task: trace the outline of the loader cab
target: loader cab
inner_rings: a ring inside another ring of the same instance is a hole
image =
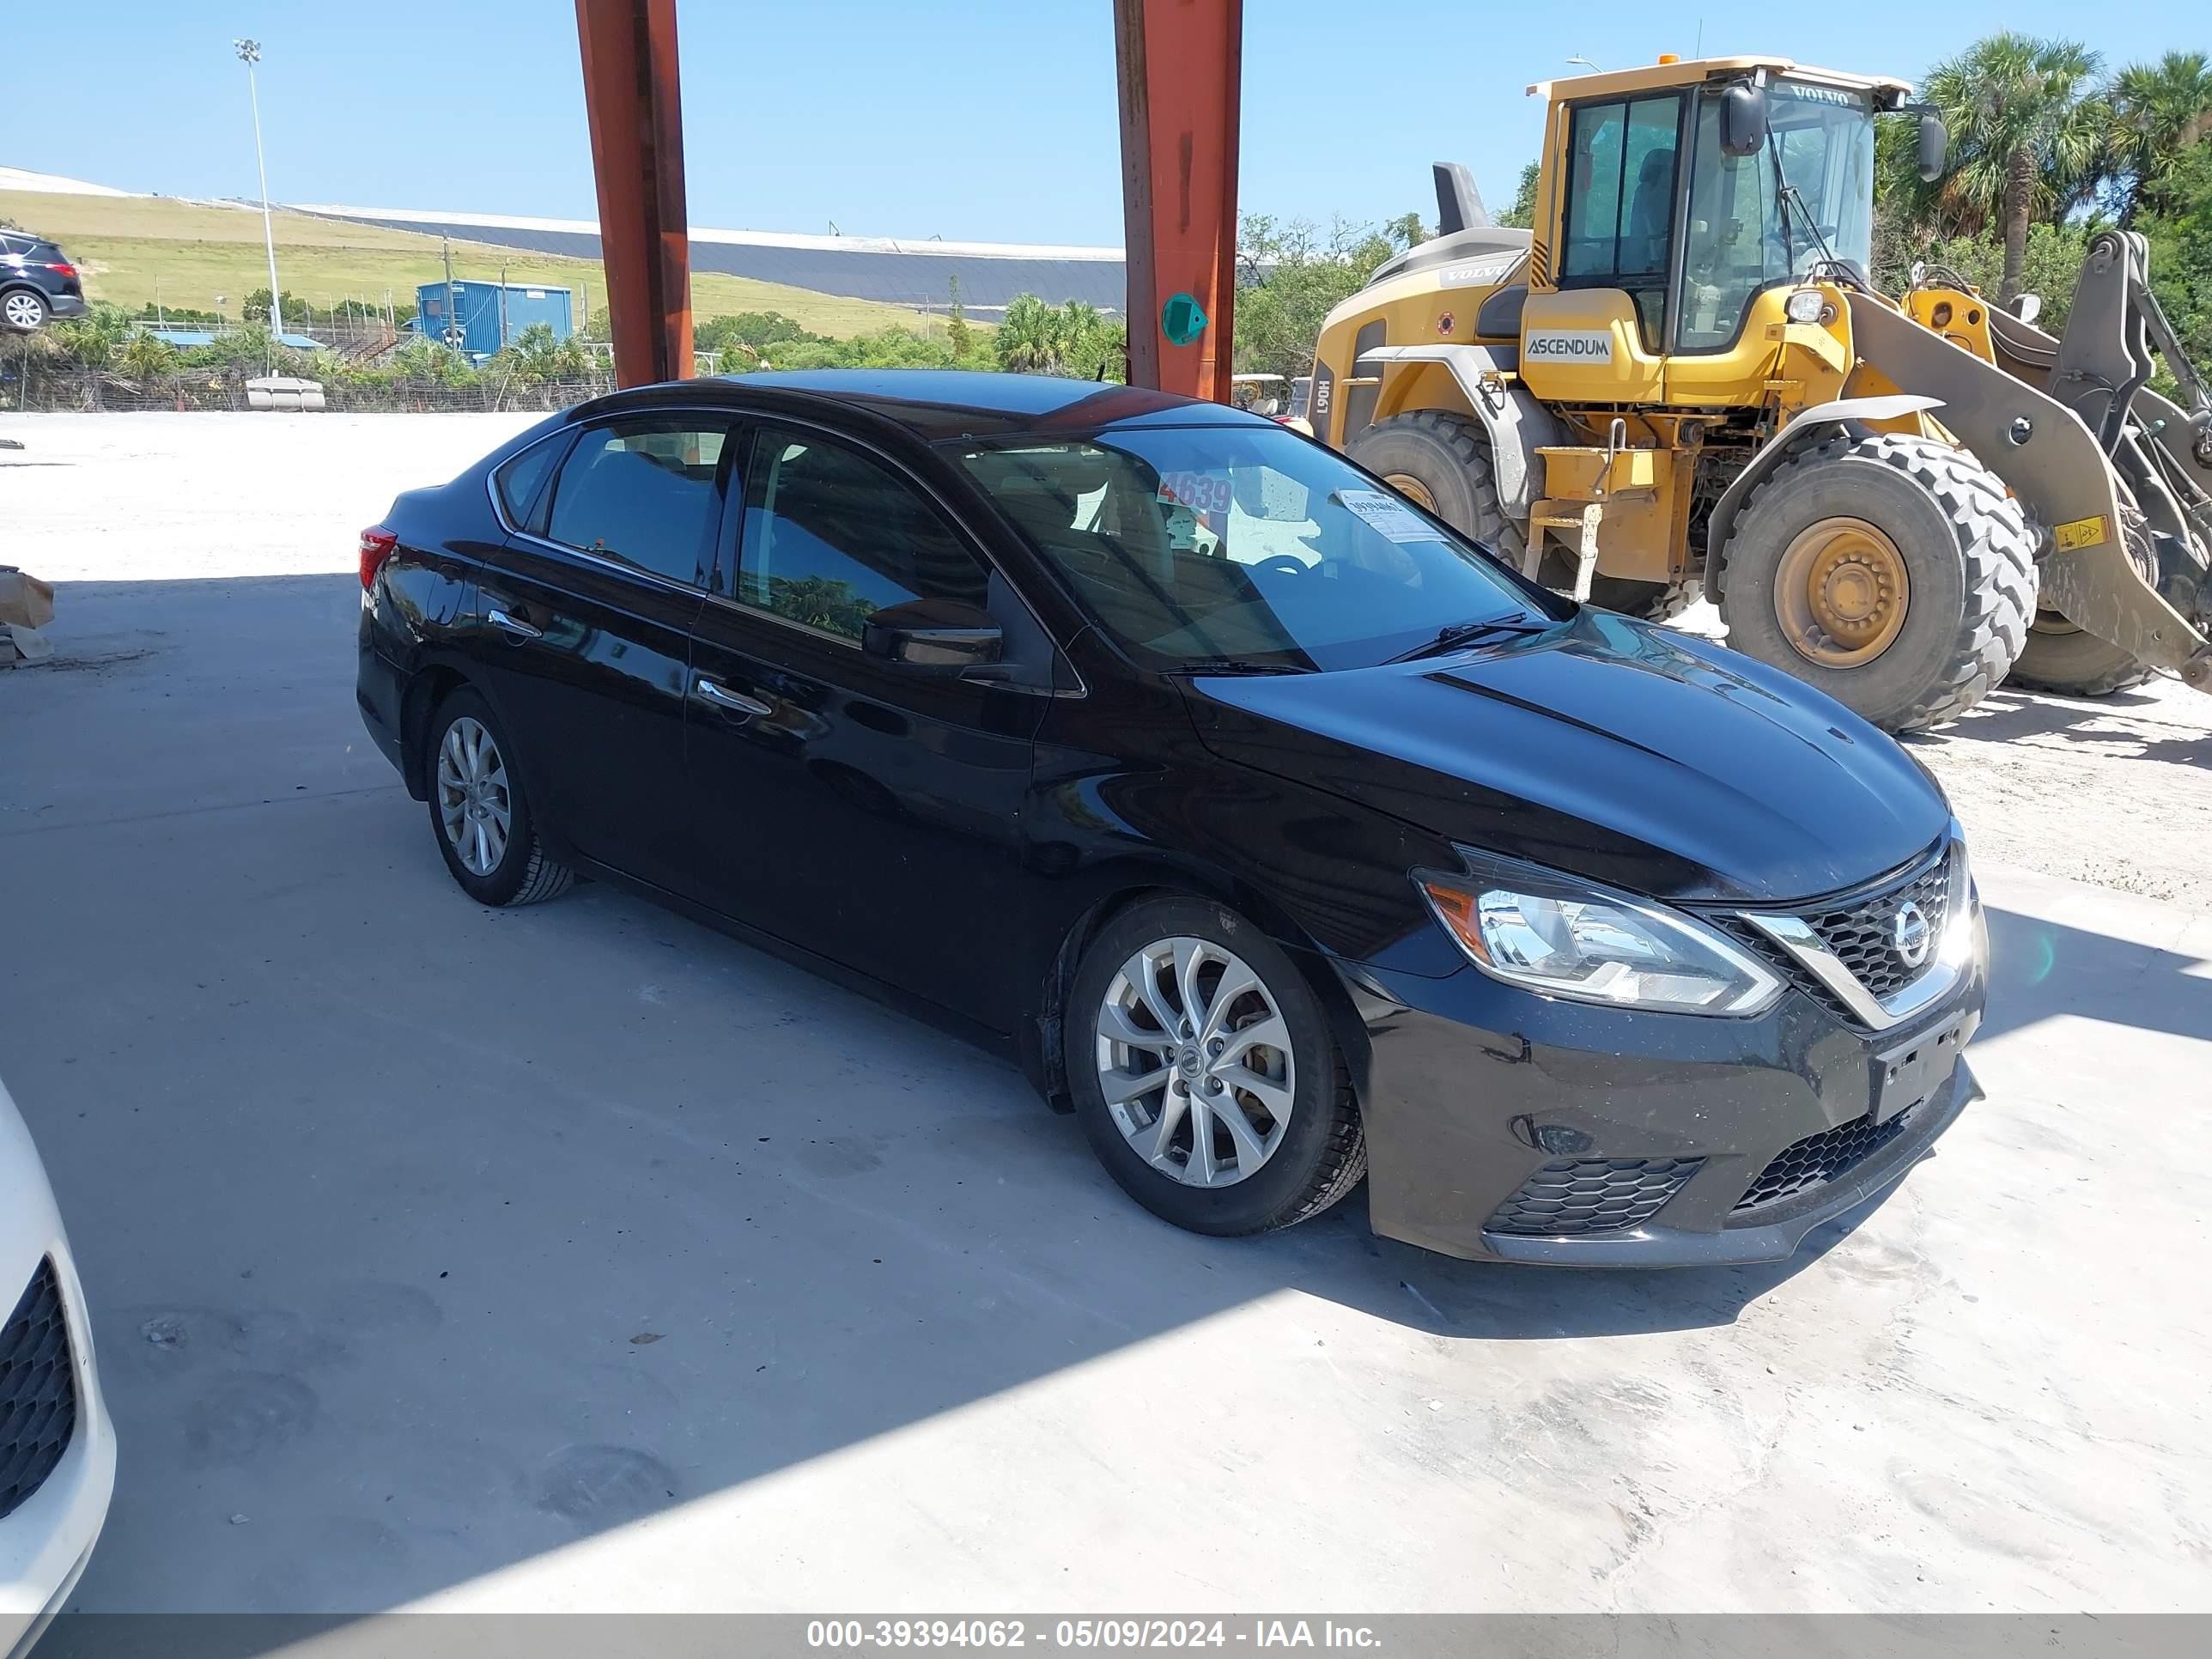
[[[1747,359],[1766,351],[1764,330],[1751,327],[1763,296],[1795,287],[1829,254],[1864,277],[1871,255],[1875,114],[1905,96],[1904,84],[1798,70],[1784,60],[1727,59],[1599,75],[1530,88],[1550,97],[1536,240],[1557,249],[1548,271],[1537,261],[1522,324],[1522,374],[1540,399],[1590,404],[1759,402],[1762,373]]]

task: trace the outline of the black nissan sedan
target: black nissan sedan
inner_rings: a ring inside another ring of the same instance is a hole
[[[1377,1231],[1458,1256],[1577,1265],[1742,1262],[1787,1256],[1809,1229],[1889,1188],[1979,1093],[1960,1055],[1984,1007],[1986,944],[1964,842],[1938,788],[1893,741],[1814,690],[1723,648],[1549,594],[1322,446],[1264,418],[1133,388],[1009,375],[858,370],[685,382],[619,393],[549,418],[443,487],[407,493],[362,540],[359,708],[417,799],[453,880],[489,906],[550,899],[583,873],[635,890],[1007,1052],[1053,1105],[1074,1113],[1112,1178],[1159,1217],[1209,1234],[1257,1233],[1317,1214],[1366,1177]]]

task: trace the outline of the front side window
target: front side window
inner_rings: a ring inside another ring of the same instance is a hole
[[[1470,621],[1528,620],[1538,600],[1454,531],[1415,510],[1326,449],[1278,427],[1111,429],[1082,441],[1018,440],[966,451],[963,464],[1101,626],[1140,663],[1162,671],[1225,661],[1288,670],[1365,667],[1434,641],[1443,628]]]
[[[1618,287],[1632,295],[1647,343],[1656,346],[1663,313],[1674,215],[1680,95],[1671,93],[1656,97],[1581,106],[1571,118],[1567,217],[1559,265],[1562,288]]]
[[[1765,288],[1801,281],[1825,258],[1820,244],[1864,275],[1871,264],[1875,120],[1866,94],[1784,80],[1769,87],[1769,142],[1753,156],[1730,157],[1720,149],[1720,99],[1700,98],[1692,168],[1679,349],[1694,351],[1723,349],[1737,339],[1753,298]]]
[[[739,603],[840,638],[857,641],[873,611],[917,599],[951,599],[981,609],[988,593],[988,571],[909,483],[857,453],[802,430],[763,424],[754,436],[734,598]]]
[[[684,583],[703,585],[720,519],[722,459],[728,430],[720,423],[702,423],[695,417],[644,417],[608,423],[584,433],[560,470],[547,521],[546,538],[556,543]]]

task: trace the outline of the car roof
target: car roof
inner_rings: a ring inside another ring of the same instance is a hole
[[[1272,424],[1263,418],[1215,404],[1139,387],[1068,378],[966,370],[879,368],[769,372],[661,384],[614,394],[584,406],[591,413],[709,401],[737,407],[782,407],[792,412],[849,412],[899,428],[927,443],[952,439],[1093,431],[1108,425]]]

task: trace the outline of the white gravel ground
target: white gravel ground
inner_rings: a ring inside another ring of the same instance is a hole
[[[357,530],[375,520],[397,490],[441,481],[536,416],[507,415],[183,415],[0,416],[0,437],[20,440],[22,450],[0,449],[0,557],[54,581],[163,580],[341,571],[353,568]],[[1964,721],[1911,740],[1915,751],[1942,778],[1981,855],[2142,896],[2212,908],[2212,700],[2167,679],[2109,698],[2080,702],[2000,690]],[[1686,624],[1717,632],[1717,613],[1701,606]]]

